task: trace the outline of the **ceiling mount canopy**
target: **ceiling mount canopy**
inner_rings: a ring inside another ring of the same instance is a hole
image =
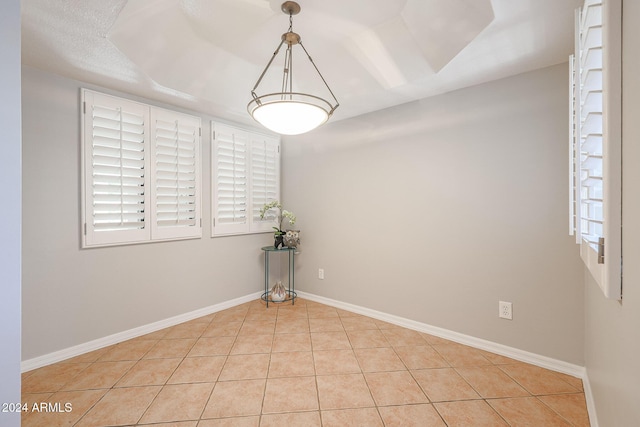
[[[274,132],[287,135],[295,135],[304,133],[312,130],[326,122],[339,105],[338,101],[302,43],[299,34],[293,32],[293,16],[299,13],[301,9],[297,2],[287,1],[282,4],[281,9],[285,14],[289,15],[289,30],[281,36],[281,41],[273,55],[251,91],[252,98],[247,107],[249,114],[258,122],[268,129]],[[332,98],[333,103],[317,95],[293,91],[293,52],[292,47],[299,44]],[[280,92],[274,92],[258,95],[256,91],[283,45],[287,45],[284,60],[284,67]]]

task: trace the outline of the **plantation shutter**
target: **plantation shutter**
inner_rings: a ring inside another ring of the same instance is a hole
[[[201,125],[200,118],[174,112],[158,108],[151,109],[151,152],[153,161],[152,186],[153,219],[152,224],[152,239],[192,238],[201,236],[200,177],[201,172],[200,161],[200,141]]]
[[[603,236],[603,190],[602,125],[603,121],[602,110],[602,90],[603,86],[602,69],[602,4],[593,2],[585,7],[577,16],[578,23],[576,36],[578,45],[578,54],[574,59],[577,63],[575,69],[577,70],[575,87],[576,95],[576,122],[578,131],[574,153],[577,172],[576,181],[578,190],[576,194],[577,214],[576,223],[578,244],[582,240],[598,251],[599,238]]]
[[[223,124],[212,122],[212,236],[266,232],[273,232],[272,227],[276,225],[274,213],[270,212],[264,220],[259,217],[260,209],[267,203],[279,199],[280,168],[279,138],[265,135]]]
[[[273,212],[269,212],[269,216],[264,219],[260,219],[260,210],[265,204],[279,199],[280,190],[279,186],[280,166],[280,148],[279,139],[258,134],[252,134],[250,143],[251,145],[251,198],[252,204],[250,229],[254,232],[265,231],[272,231],[275,219]]]
[[[122,99],[83,90],[83,112],[82,131],[84,160],[83,165],[84,208],[83,213],[84,233],[83,246],[101,245],[128,242],[137,242],[149,239],[149,212],[147,199],[149,160],[146,154],[146,143],[149,133],[148,108],[144,105]]]
[[[576,64],[575,55],[570,55],[569,60],[569,132],[570,136],[569,143],[569,192],[570,196],[569,215],[569,234],[576,237],[576,243],[580,243],[579,222],[579,213],[578,196],[579,186],[578,181],[580,172],[575,160],[580,148],[578,145],[579,140],[578,135],[579,130],[576,122],[578,106],[576,100],[577,93],[576,76]]]
[[[249,185],[248,166],[247,162],[248,158],[249,140],[247,132],[230,126],[215,123],[212,128],[213,132],[212,162],[213,168],[212,174],[214,194],[212,199],[213,209],[213,234],[218,235],[242,233],[247,231],[248,225],[247,217],[248,207],[248,189]]]
[[[621,299],[621,128],[620,31],[621,25],[620,0],[586,0],[583,7],[576,11],[576,45],[575,54],[572,58],[572,98],[573,115],[571,126],[571,178],[573,185],[571,195],[572,231],[581,247],[581,257],[607,297]]]

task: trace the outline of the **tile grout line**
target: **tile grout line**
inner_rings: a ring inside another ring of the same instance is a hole
[[[215,389],[221,372],[223,368],[221,366],[220,371],[217,376],[215,380],[207,398],[204,404],[196,422],[196,425],[200,423]],[[176,367],[176,371],[188,356],[198,342],[203,336],[205,332],[214,320],[217,312],[211,319],[198,338],[193,345],[186,354],[181,363]],[[167,381],[175,374],[175,369],[174,371]],[[223,366],[226,364],[226,357]]]
[[[206,329],[206,326],[200,335],[195,340],[192,346],[187,350],[186,350],[185,354],[176,365],[169,375],[167,375],[166,379],[161,386],[158,392],[147,406],[145,410],[144,410],[134,425],[138,425],[156,401],[162,392],[169,384],[170,380],[182,364],[187,357],[189,353],[193,348]],[[172,338],[165,338],[169,331],[167,331],[158,341],[157,345],[160,341],[164,340],[168,340]],[[144,357],[152,350],[150,349],[137,361],[139,362],[144,359]],[[157,358],[160,359],[170,359],[168,358]],[[168,328],[169,329],[173,328],[178,325]],[[210,320],[207,326],[212,322]],[[152,359],[145,359],[148,360],[154,360]],[[154,345],[152,348],[156,346]]]
[[[277,327],[279,315],[280,307],[276,305],[274,308],[276,310],[276,314],[275,318],[273,335],[272,339],[271,350],[269,353],[269,362],[267,365],[267,369],[262,396],[262,402],[260,407],[259,416],[259,425],[262,424],[264,413],[264,406],[266,398],[266,394],[269,377],[269,373],[271,368],[271,358],[273,350],[273,344],[275,340],[275,334]]]
[[[182,357],[180,361],[167,377],[163,384],[161,386],[160,390],[152,400],[147,407],[142,413],[135,425],[139,425],[140,421],[143,419],[146,414],[156,401],[158,397],[166,387],[170,385],[169,381],[187,358],[189,353],[191,352],[210,324],[214,321],[215,315],[208,323],[207,325],[195,340],[192,346],[186,351],[184,356]],[[212,394],[215,387],[215,382],[213,387],[201,412],[199,419],[200,419]],[[160,340],[169,340],[173,338],[165,338],[168,333],[167,331]],[[160,359],[170,359],[168,358],[157,358]],[[139,359],[144,360],[144,356]],[[169,329],[179,325],[174,326],[167,329]],[[180,339],[179,337],[174,339]],[[149,360],[154,360],[152,359],[146,359]]]
[[[110,388],[106,389],[105,393],[89,408],[84,412],[81,416],[73,425],[77,425],[113,390],[117,387],[116,386],[133,368],[150,350],[158,344],[155,343],[137,360],[124,372],[120,378],[118,378]],[[107,363],[105,362],[100,362],[100,359],[110,352],[108,351],[101,356],[99,356],[97,360],[92,363]],[[140,417],[135,423],[138,423],[151,404],[150,403]],[[119,343],[115,345],[114,344],[113,349],[114,349],[124,343]],[[153,402],[162,389],[162,386],[152,401]]]

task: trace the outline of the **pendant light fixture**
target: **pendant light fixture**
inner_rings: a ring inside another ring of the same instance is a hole
[[[301,9],[297,2],[287,1],[281,5],[281,9],[284,13],[289,15],[289,30],[281,36],[281,41],[273,55],[251,91],[252,99],[247,108],[250,115],[258,122],[268,129],[279,134],[292,135],[301,134],[312,130],[326,122],[339,105],[338,101],[302,43],[299,35],[292,30],[293,24],[293,16],[299,13]],[[293,49],[294,45],[300,45],[333,99],[334,104],[319,96],[300,92],[293,92]],[[286,45],[282,83],[280,92],[263,94],[259,96],[256,91],[283,45]]]

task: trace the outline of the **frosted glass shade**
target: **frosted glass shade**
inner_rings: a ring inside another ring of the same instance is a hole
[[[295,135],[304,133],[312,130],[321,125],[327,121],[332,111],[331,105],[326,101],[320,98],[310,95],[293,93],[292,99],[282,100],[282,94],[271,94],[255,99],[248,104],[248,111],[255,120],[268,129],[279,134],[290,135]]]

